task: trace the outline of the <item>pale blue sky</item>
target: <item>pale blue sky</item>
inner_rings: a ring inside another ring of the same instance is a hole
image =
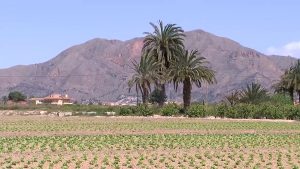
[[[300,0],[148,0],[150,1],[142,0],[0,0],[0,68],[6,68],[14,65],[36,63],[42,62],[54,57],[63,50],[73,45],[82,43],[90,39],[98,37],[110,39],[116,39],[127,40],[139,36],[143,36],[143,32],[152,30],[148,22],[156,22],[161,19],[166,23],[175,23],[183,27],[186,31],[198,29],[202,29],[217,35],[227,37],[236,41],[245,46],[253,48],[262,52],[269,53],[289,54],[300,58]]]

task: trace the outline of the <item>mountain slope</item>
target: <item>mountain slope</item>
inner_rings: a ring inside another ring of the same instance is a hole
[[[63,93],[67,93],[72,97],[78,100],[92,99],[102,101],[114,101],[123,95],[127,96],[136,94],[134,92],[128,93],[127,82],[133,72],[130,68],[132,59],[139,59],[142,45],[142,38],[137,38],[127,41],[98,39],[94,39],[82,44],[74,46],[62,52],[54,58],[44,63],[37,64],[26,66],[18,66],[7,69],[0,70],[0,89],[2,96],[13,90],[19,90],[30,96],[44,96],[54,92]],[[247,48],[227,38],[219,37],[201,30],[186,32],[186,47],[189,49],[198,49],[201,54],[210,62],[210,66],[217,72],[216,76],[218,83],[209,87],[205,86],[200,89],[194,87],[193,92],[194,100],[200,101],[204,99],[210,101],[220,100],[227,94],[234,89],[238,89],[253,81],[261,83],[268,88],[278,79],[285,69],[294,62],[294,58],[278,56],[267,56],[252,49]],[[173,99],[180,99],[181,92],[176,93],[170,88],[167,94]]]

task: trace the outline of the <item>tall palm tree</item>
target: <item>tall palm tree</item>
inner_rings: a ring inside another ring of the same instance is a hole
[[[285,79],[287,82],[287,86],[291,88],[293,88],[293,90],[298,94],[298,98],[300,102],[300,60],[297,60],[297,61],[294,66],[291,67],[287,75],[286,75]]]
[[[291,81],[291,75],[289,75],[293,72],[291,72],[292,68],[292,66],[290,69],[286,70],[284,74],[281,77],[280,81],[272,86],[275,89],[275,93],[288,93],[289,95],[291,100],[294,101],[294,87],[290,84],[292,84]]]
[[[195,50],[189,51],[186,50],[182,51],[180,56],[178,56],[176,60],[171,62],[170,69],[169,69],[171,77],[172,77],[174,85],[175,90],[177,91],[179,83],[183,83],[183,96],[184,108],[186,109],[190,106],[191,102],[191,95],[192,85],[193,83],[198,87],[200,88],[203,82],[207,82],[209,84],[216,82],[215,77],[215,72],[208,67],[203,64],[209,63],[204,59],[206,58],[202,57],[198,57],[199,54],[197,50]]]
[[[129,90],[129,92],[134,85],[135,85],[136,91],[138,95],[139,90],[140,91],[142,95],[142,100],[144,104],[147,104],[150,91],[151,91],[151,84],[158,80],[159,79],[159,75],[157,70],[160,68],[160,64],[155,61],[155,59],[146,55],[142,55],[141,59],[139,64],[136,60],[131,63],[133,64],[133,68],[132,68],[135,72],[132,77],[128,82]]]
[[[151,23],[149,24],[153,27],[154,31],[153,33],[147,32],[145,32],[146,35],[144,40],[144,44],[142,50],[142,52],[155,58],[156,61],[161,64],[161,69],[160,67],[161,72],[165,72],[164,70],[169,68],[170,67],[170,63],[173,59],[174,61],[175,56],[179,50],[184,48],[184,32],[182,28],[177,26],[176,24],[170,24],[164,25],[162,21],[159,21],[158,25]],[[165,81],[161,82],[157,82],[160,87],[159,87],[163,94],[164,95],[166,94],[165,87]],[[164,103],[160,103],[161,106]]]
[[[261,84],[255,83],[250,83],[252,84],[248,84],[246,88],[242,90],[241,94],[241,98],[240,101],[246,103],[254,104],[258,104],[259,103],[267,98],[268,98],[267,90],[260,85]]]

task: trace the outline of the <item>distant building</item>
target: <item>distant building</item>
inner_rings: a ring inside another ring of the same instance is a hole
[[[48,96],[43,98],[32,98],[28,100],[32,102],[33,102],[37,105],[42,104],[46,104],[63,105],[68,105],[73,104],[73,102],[71,98],[67,95],[53,94],[52,94]]]

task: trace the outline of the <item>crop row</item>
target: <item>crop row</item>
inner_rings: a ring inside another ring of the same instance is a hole
[[[0,165],[4,168],[104,168],[183,168],[209,168],[213,169],[220,168],[288,168],[298,169],[300,165],[300,149],[290,148],[284,149],[280,148],[276,149],[235,149],[237,148],[223,150],[215,149],[203,149],[181,150],[172,150],[140,151],[114,151],[113,153],[108,151],[87,151],[65,154],[61,153],[27,154],[4,154],[0,155]]]
[[[265,135],[243,134],[241,135],[125,135],[115,136],[111,135],[93,136],[61,136],[39,137],[18,137],[0,138],[0,153],[16,153],[20,152],[22,153],[26,152],[30,153],[35,152],[57,152],[84,151],[88,150],[95,151],[93,150],[99,151],[107,149],[112,150],[142,150],[149,149],[147,150],[168,149],[179,149],[202,148],[222,148],[220,149],[229,148],[255,148],[259,147],[264,148],[289,147],[293,146],[300,147],[300,135]]]
[[[275,123],[273,122],[260,122],[238,121],[232,122],[224,121],[210,120],[184,119],[179,119],[175,120],[169,119],[164,120],[146,119],[141,118],[139,119],[133,119],[129,120],[108,118],[84,118],[72,117],[68,118],[56,119],[47,118],[43,119],[41,118],[31,119],[24,117],[21,119],[12,120],[6,117],[0,123],[0,132],[7,132],[30,131],[98,131],[111,131],[134,130],[143,130],[166,129],[176,129],[199,130],[233,130],[231,129],[240,130],[300,130],[300,123],[296,122],[292,123],[280,122]]]

